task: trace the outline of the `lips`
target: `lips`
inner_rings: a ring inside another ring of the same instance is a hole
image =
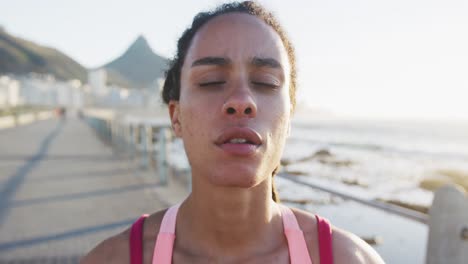
[[[228,154],[237,155],[248,155],[253,154],[260,145],[262,145],[262,139],[259,133],[252,129],[247,127],[236,127],[232,128],[229,128],[223,131],[220,136],[216,139],[215,144]]]
[[[223,131],[221,135],[219,136],[215,142],[218,145],[229,143],[243,143],[257,145],[261,145],[262,143],[262,139],[260,135],[254,130],[250,128],[246,127],[235,127],[233,128],[229,128]],[[241,141],[245,140],[245,142]]]

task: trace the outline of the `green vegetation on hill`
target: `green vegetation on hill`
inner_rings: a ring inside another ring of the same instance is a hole
[[[64,80],[77,79],[85,83],[87,79],[88,70],[78,63],[66,55],[56,49],[42,46],[26,40],[13,36],[6,32],[0,25],[0,75],[10,73],[20,75],[27,74],[33,72],[43,74],[51,74],[60,80]],[[130,88],[146,88],[151,87],[156,79],[163,77],[168,64],[168,59],[158,55],[151,49],[144,37],[140,36],[130,46],[125,53],[113,61],[101,67],[107,70],[107,83]]]
[[[20,75],[34,72],[44,74],[48,73],[53,75],[58,79],[62,80],[77,79],[83,82],[86,82],[87,76],[87,71],[85,68],[75,61],[61,52],[53,48],[45,47],[23,39],[15,37],[9,34],[0,27],[0,74],[12,73]]]

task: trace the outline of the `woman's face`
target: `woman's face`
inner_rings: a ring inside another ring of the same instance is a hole
[[[287,53],[278,34],[260,19],[247,14],[232,13],[216,17],[200,28],[194,37],[183,64],[181,74],[181,88],[179,101],[171,101],[169,105],[172,122],[176,135],[182,138],[192,170],[194,181],[201,180],[220,186],[243,187],[252,187],[269,178],[274,170],[279,164],[289,127],[291,107],[289,94],[290,66]]]

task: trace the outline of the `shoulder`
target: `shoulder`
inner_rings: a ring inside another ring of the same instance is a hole
[[[378,253],[367,243],[357,236],[347,231],[340,229],[336,227],[333,227],[333,251],[334,259],[336,263],[371,263],[380,264],[384,262]]]
[[[130,258],[130,251],[129,244],[131,227],[128,227],[127,229],[120,233],[106,239],[100,243],[85,256],[80,260],[80,264],[110,263],[127,263]],[[152,247],[154,247],[154,240],[159,230],[160,225],[166,209],[165,209],[148,216],[145,220],[143,230],[143,242],[144,252],[148,252],[148,248],[152,252]]]
[[[333,255],[335,263],[362,263],[379,264],[384,262],[374,249],[359,237],[349,232],[336,227],[332,225],[332,233]],[[298,209],[292,208],[291,209],[296,217],[299,225],[304,234],[306,242],[307,240],[309,252],[314,262],[319,262],[314,260],[318,258],[319,254],[319,250],[318,247],[312,245],[318,245],[318,240],[317,221],[314,214]]]

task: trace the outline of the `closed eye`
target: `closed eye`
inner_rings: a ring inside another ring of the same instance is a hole
[[[252,81],[251,83],[254,85],[264,87],[271,88],[275,88],[275,89],[280,87],[279,85],[271,83],[265,82],[260,82]]]
[[[213,81],[211,82],[207,82],[199,83],[200,88],[201,87],[212,86],[221,85],[226,83],[226,81]]]

